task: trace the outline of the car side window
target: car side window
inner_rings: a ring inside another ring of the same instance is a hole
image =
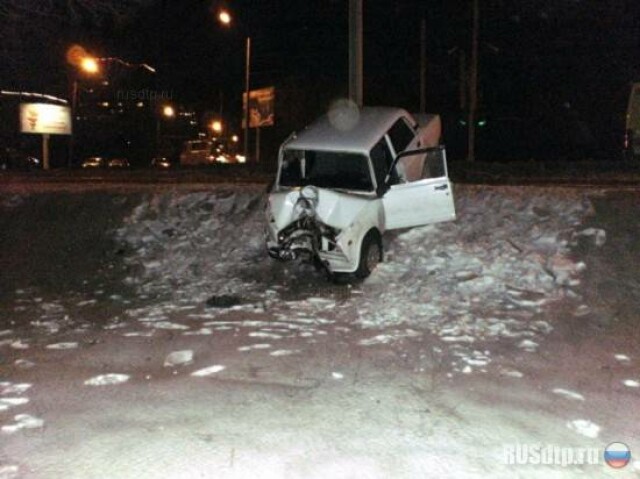
[[[415,135],[414,131],[409,127],[403,118],[399,118],[394,124],[389,131],[388,134],[396,154],[398,154],[406,149],[413,139]]]
[[[384,184],[385,178],[393,162],[392,154],[384,137],[373,147],[370,153],[378,188],[379,188]],[[394,170],[391,177],[391,184],[395,184],[398,183],[398,178]]]

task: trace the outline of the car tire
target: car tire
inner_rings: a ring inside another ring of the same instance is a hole
[[[383,261],[383,249],[381,237],[377,230],[371,230],[366,235],[363,240],[360,254],[360,258],[358,268],[355,273],[355,276],[359,279],[363,279],[369,276],[381,261]]]

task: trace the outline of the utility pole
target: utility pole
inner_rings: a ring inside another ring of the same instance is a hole
[[[468,79],[466,53],[464,49],[460,49],[459,52],[459,107],[461,113],[467,111],[467,103]]]
[[[478,73],[479,51],[479,0],[473,0],[472,25],[472,35],[471,58],[469,86],[469,98],[468,127],[468,155],[467,160],[471,162],[475,161],[475,143],[476,121],[478,98]]]
[[[245,128],[244,129],[244,155],[248,162],[249,150],[250,114],[249,104],[250,98],[250,76],[251,54],[251,39],[248,35],[246,38],[245,59],[245,95],[246,101],[244,107]]]
[[[349,0],[349,97],[358,107],[362,107],[363,103],[363,11],[362,4],[363,0]]]
[[[420,110],[419,108],[420,113],[426,113],[426,80],[427,70],[426,47],[426,18],[422,17],[420,25]]]

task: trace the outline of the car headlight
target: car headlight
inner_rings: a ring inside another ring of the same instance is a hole
[[[318,204],[318,191],[316,187],[312,186],[306,186],[301,190],[300,195],[295,205],[294,210],[296,216],[306,216],[310,217],[315,216],[315,212]]]

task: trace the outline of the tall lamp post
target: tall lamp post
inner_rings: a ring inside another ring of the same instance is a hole
[[[67,61],[76,67],[78,71],[90,75],[96,75],[100,73],[100,65],[105,64],[118,64],[127,68],[141,68],[153,74],[157,73],[155,68],[145,63],[130,63],[118,57],[94,57],[90,55],[80,45],[73,45],[67,52]],[[76,118],[79,89],[78,80],[80,76],[76,72],[72,83],[71,104],[72,124]],[[68,166],[72,167],[74,152],[75,132],[75,128],[73,129],[69,144],[69,153]]]
[[[96,75],[99,71],[98,61],[92,57],[86,56],[79,59],[77,65],[80,71],[89,75]],[[71,108],[72,126],[75,122],[76,114],[77,113],[78,91],[78,81],[79,77],[77,73],[73,76],[71,99]],[[71,168],[73,163],[75,140],[75,133],[76,127],[72,128],[72,132],[69,143],[68,160],[68,167]]]
[[[244,151],[243,151],[245,158],[248,158],[249,142],[249,129],[250,125],[249,110],[250,79],[251,61],[251,37],[247,35],[245,42],[245,96],[246,100],[244,104]],[[226,10],[220,10],[218,14],[218,19],[221,24],[225,26],[230,26],[232,22],[232,15]]]

